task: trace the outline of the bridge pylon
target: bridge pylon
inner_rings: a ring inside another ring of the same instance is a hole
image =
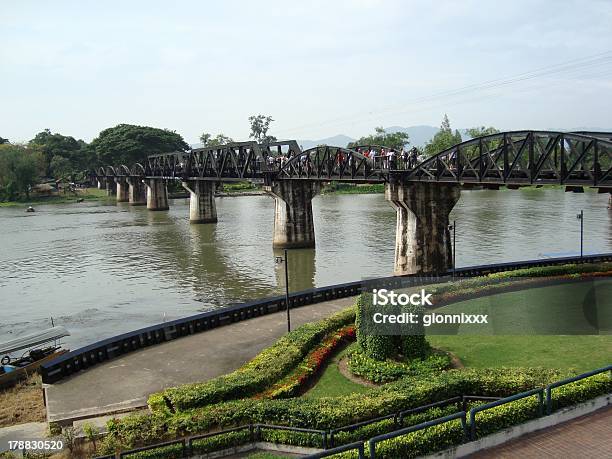
[[[169,209],[167,188],[164,180],[156,178],[150,178],[143,180],[147,190],[146,195],[147,209],[156,211]]]
[[[452,266],[452,245],[449,228],[449,215],[460,196],[460,185],[454,184],[407,182],[409,183],[387,183],[385,187],[385,197],[396,210],[397,214],[394,274],[398,275],[424,273],[442,273],[448,271]]]
[[[315,236],[312,206],[312,199],[321,191],[321,182],[306,180],[281,180],[273,182],[270,186],[264,186],[264,190],[275,199],[275,212],[273,242],[273,248],[315,248]]]
[[[190,180],[182,182],[182,186],[190,193],[190,210],[189,215],[190,223],[194,224],[211,223],[217,223],[217,217],[216,206],[214,196],[216,186],[216,182],[212,181]]]
[[[146,205],[147,201],[146,194],[146,188],[141,177],[139,176],[131,176],[126,178],[128,185],[128,199],[129,205],[133,206],[140,205]]]
[[[116,185],[116,202],[129,202],[129,186],[126,177],[115,177]]]

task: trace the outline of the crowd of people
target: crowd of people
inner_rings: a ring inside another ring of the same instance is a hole
[[[369,160],[365,165],[367,171],[378,169],[395,170],[406,170],[415,167],[420,161],[418,148],[404,149],[399,151],[390,148],[378,147],[362,147],[355,150]],[[264,169],[271,171],[283,169],[290,161],[294,160],[294,165],[300,174],[312,174],[315,168],[312,154],[307,152],[295,152],[291,150],[285,152],[264,151],[261,158],[256,158],[254,166],[258,173]],[[330,146],[330,154],[324,158],[320,158],[316,163],[327,162],[324,167],[329,171],[342,171],[347,174],[354,174],[356,169],[359,165],[355,155],[350,154],[350,150],[338,149]],[[246,155],[241,149],[237,157],[239,169],[245,165]],[[222,163],[221,157],[217,157],[217,152],[213,152],[216,161]],[[294,158],[299,155],[298,160]]]

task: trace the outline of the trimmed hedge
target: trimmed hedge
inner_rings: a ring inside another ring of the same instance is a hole
[[[203,383],[190,384],[167,389],[162,392],[151,395],[147,401],[152,412],[170,414],[172,410],[181,411],[234,399],[251,396],[266,389],[272,384],[278,381],[295,367],[313,347],[317,345],[326,335],[354,322],[355,318],[354,308],[350,308],[323,320],[313,323],[306,324],[294,330],[282,337],[272,346],[264,350],[244,366],[230,374],[218,377]]]
[[[258,423],[263,422],[313,428],[324,430],[349,424],[467,393],[504,397],[536,387],[542,387],[563,377],[554,371],[535,369],[528,370],[506,369],[484,370],[464,370],[449,370],[436,377],[428,376],[395,382],[380,388],[374,388],[366,393],[342,397],[315,399],[265,400],[250,399],[226,402],[202,409],[197,409],[167,417],[151,415],[132,416],[109,422],[109,435],[105,438],[102,453],[148,444],[180,435],[191,435],[208,431],[219,425]],[[457,430],[451,425],[444,424],[381,443],[377,451],[383,457],[412,457],[436,451],[457,444]],[[538,414],[536,396],[480,412],[476,416],[477,435],[482,436],[533,418]],[[612,392],[612,379],[605,373],[552,390],[555,407],[572,405]],[[261,432],[267,440],[299,445],[319,446],[320,435],[294,433],[285,431]],[[438,413],[433,410],[406,419],[405,425],[414,424],[446,414],[446,409]],[[387,430],[387,425],[383,422],[363,427],[362,434],[377,434]],[[234,446],[244,439],[215,437],[214,442],[223,447]],[[346,432],[346,439],[339,432],[337,444],[357,438]]]
[[[432,353],[423,360],[414,359],[408,363],[405,363],[392,360],[379,361],[370,357],[363,352],[358,345],[352,345],[347,352],[348,358],[348,366],[352,374],[376,383],[386,383],[407,376],[413,376],[440,372],[451,367],[451,359],[449,355],[442,353]]]

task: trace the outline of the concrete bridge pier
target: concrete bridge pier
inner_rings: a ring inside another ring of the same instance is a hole
[[[118,177],[114,180],[116,180],[116,202],[128,202],[129,198],[128,185],[127,181],[125,177]]]
[[[214,196],[216,185],[214,181],[191,180],[191,181],[182,182],[182,186],[190,193],[190,223],[196,224],[205,223],[217,223],[217,217],[216,206]]]
[[[449,229],[449,215],[460,196],[460,186],[455,184],[413,182],[408,184],[388,183],[385,187],[385,197],[396,210],[397,214],[395,256],[395,265],[394,274],[398,275],[433,272],[442,273],[452,268],[452,242]]]
[[[112,196],[116,194],[117,189],[116,184],[113,178],[108,176],[105,180],[105,182],[106,192],[107,196]]]
[[[169,208],[166,184],[163,179],[145,179],[144,183],[146,187],[146,199],[147,209],[156,211],[161,210],[168,210]]]
[[[106,179],[102,177],[97,177],[97,187],[98,189],[102,189],[105,188],[106,183]]]
[[[147,205],[147,196],[146,189],[145,185],[140,177],[127,177],[128,189],[128,201],[130,205]]]
[[[275,213],[273,243],[273,248],[315,248],[315,236],[312,207],[312,199],[322,190],[319,182],[300,180],[284,180],[275,182],[270,186],[265,186],[264,190],[275,199]]]

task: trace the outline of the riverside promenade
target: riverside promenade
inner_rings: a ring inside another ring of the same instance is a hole
[[[98,365],[64,380],[45,386],[48,421],[68,424],[76,420],[129,411],[145,407],[149,395],[166,388],[188,383],[205,381],[235,370],[257,355],[260,351],[272,344],[287,332],[286,310],[231,324],[142,349]],[[318,321],[354,304],[355,296],[299,307],[291,310],[292,329],[309,322]]]

